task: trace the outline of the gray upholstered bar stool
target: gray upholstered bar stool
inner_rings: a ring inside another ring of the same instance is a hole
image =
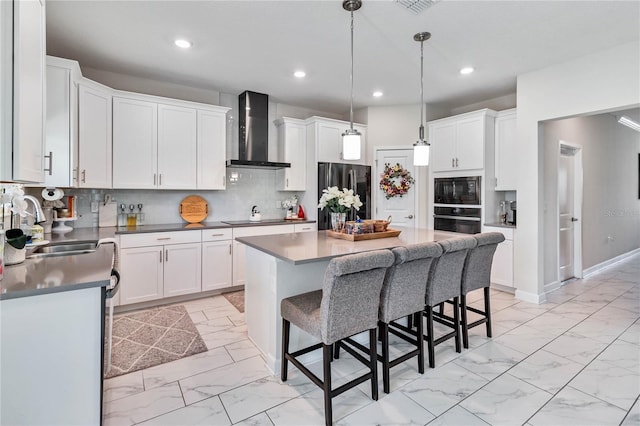
[[[463,236],[439,241],[438,243],[444,251],[433,267],[426,287],[425,308],[423,313],[427,320],[427,328],[425,337],[428,344],[429,366],[435,369],[435,346],[451,338],[455,340],[456,352],[461,352],[459,325],[459,302],[461,279],[468,251],[477,245],[476,239],[472,236]],[[434,315],[433,307],[449,300],[453,300],[453,320],[443,315]],[[452,331],[438,338],[434,338],[434,321],[450,327]]]
[[[490,300],[490,283],[491,271],[494,254],[499,243],[503,242],[505,238],[503,234],[498,232],[489,232],[473,235],[477,242],[477,246],[470,250],[466,260],[461,283],[461,303],[460,303],[463,344],[465,349],[469,347],[468,334],[468,329],[485,323],[487,336],[492,338]],[[483,288],[484,296],[484,311],[466,305],[466,296],[470,291]],[[482,318],[469,324],[468,322],[467,311],[473,312],[482,316]]]
[[[329,262],[324,278],[322,289],[283,299],[281,303],[281,312],[283,323],[281,378],[283,382],[287,380],[288,365],[289,361],[324,391],[325,420],[327,425],[332,425],[332,398],[361,383],[371,379],[372,395],[373,400],[378,400],[377,375],[377,355],[376,351],[378,312],[381,290],[387,268],[394,263],[394,255],[388,250],[378,250],[334,258]],[[371,350],[367,359],[348,346],[344,348],[369,368],[367,373],[335,389],[331,389],[331,373],[332,345],[338,341],[368,330]],[[290,353],[289,348],[290,323],[319,339],[321,343]],[[323,347],[323,381],[298,361],[297,357]]]
[[[442,247],[437,242],[429,242],[391,249],[395,257],[395,262],[387,271],[381,293],[378,325],[382,349],[378,358],[382,363],[384,393],[390,393],[390,368],[417,356],[418,366],[418,372],[424,374],[424,341],[422,321],[417,321],[417,332],[395,321],[399,319],[421,313],[424,308],[424,299],[428,277],[433,263],[442,253]],[[414,345],[417,348],[392,360],[390,359],[389,348],[389,332]],[[345,341],[366,353],[370,350],[367,347],[349,339]],[[336,342],[335,347],[335,357],[339,358],[339,349],[344,342]]]

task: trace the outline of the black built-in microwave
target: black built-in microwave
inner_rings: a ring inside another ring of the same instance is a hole
[[[469,177],[460,177],[434,178],[434,204],[452,204],[475,205],[479,206],[481,203],[481,176],[473,176]]]

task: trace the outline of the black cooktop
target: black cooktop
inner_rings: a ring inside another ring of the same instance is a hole
[[[264,220],[256,221],[244,220],[240,220],[220,221],[223,223],[231,225],[243,225],[254,224],[256,225],[268,223],[289,223],[284,219],[262,219]]]

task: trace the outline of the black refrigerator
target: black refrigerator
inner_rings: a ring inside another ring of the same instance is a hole
[[[332,186],[336,186],[341,190],[344,188],[353,189],[355,193],[359,195],[360,199],[363,204],[357,212],[354,208],[347,216],[347,220],[354,220],[358,217],[362,219],[371,219],[371,167],[369,166],[338,163],[328,163],[318,162],[318,200],[322,194],[322,190]],[[318,221],[317,219],[318,230],[325,230],[330,228],[330,211],[326,208],[318,211]]]

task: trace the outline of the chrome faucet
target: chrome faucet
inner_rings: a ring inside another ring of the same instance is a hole
[[[47,219],[39,201],[34,197],[30,195],[24,195],[24,199],[27,200],[31,201],[34,206],[34,223],[37,224],[43,222],[45,222]]]

